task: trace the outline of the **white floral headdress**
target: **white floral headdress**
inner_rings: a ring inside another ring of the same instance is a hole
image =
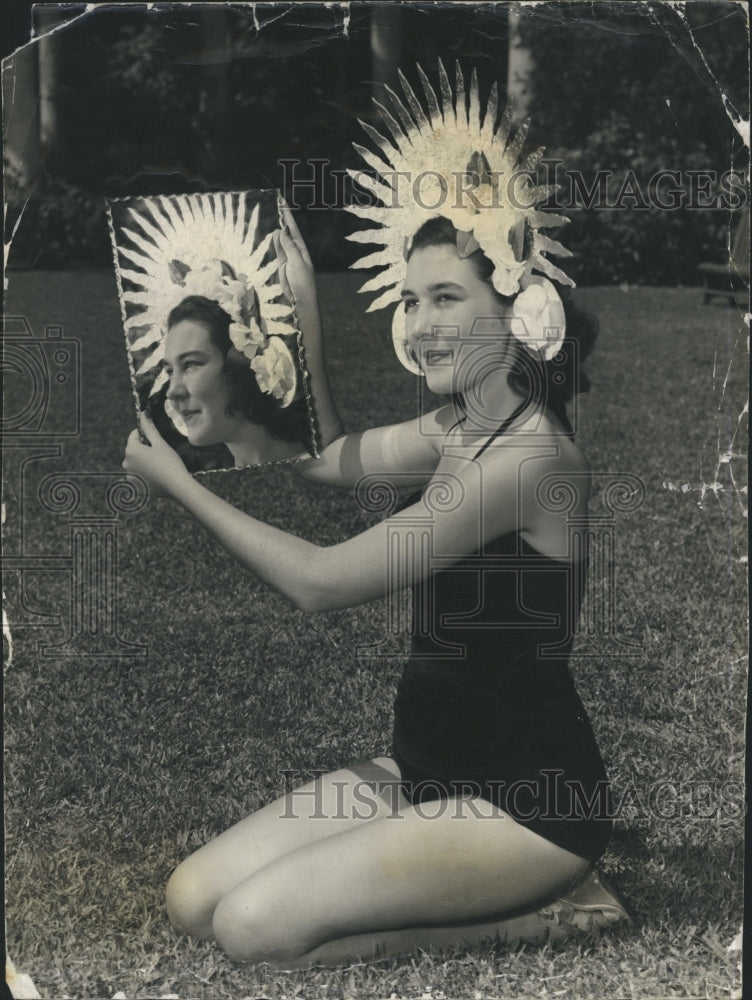
[[[136,382],[154,379],[148,394],[155,395],[169,380],[164,368],[164,343],[170,311],[188,296],[200,295],[214,301],[230,316],[229,334],[234,349],[246,359],[261,390],[275,398],[281,407],[289,406],[296,394],[298,377],[292,353],[284,338],[298,339],[292,306],[283,299],[283,290],[278,281],[278,260],[270,255],[273,233],[269,233],[256,244],[259,225],[260,201],[249,211],[252,192],[140,197],[127,210],[126,223],[113,221],[113,205],[107,204],[127,340]],[[183,431],[179,417],[167,400],[165,409],[179,430]]]
[[[366,311],[377,310],[398,301],[406,272],[406,258],[414,235],[427,219],[443,216],[450,220],[458,231],[457,250],[462,258],[480,248],[494,266],[491,280],[498,294],[514,297],[512,332],[531,350],[549,360],[560,348],[564,335],[564,313],[560,298],[549,278],[571,286],[572,281],[544,255],[572,256],[568,249],[539,231],[564,224],[569,219],[537,208],[556,188],[533,183],[532,172],[544,153],[541,147],[521,161],[520,156],[530,123],[526,120],[511,136],[512,112],[508,105],[497,126],[498,96],[495,82],[483,110],[474,69],[468,96],[461,68],[456,66],[455,95],[443,64],[439,59],[440,99],[421,67],[417,68],[426,100],[425,109],[403,74],[399,75],[407,106],[390,87],[385,87],[396,115],[376,100],[389,139],[366,122],[359,122],[379,150],[380,156],[357,144],[353,146],[376,176],[350,170],[349,174],[381,204],[345,206],[352,214],[382,227],[350,233],[348,239],[362,243],[381,244],[383,248],[359,258],[351,268],[383,267],[381,271],[362,286],[360,292],[380,292]],[[397,357],[412,371],[419,370],[406,351],[403,313],[398,309],[392,326]]]

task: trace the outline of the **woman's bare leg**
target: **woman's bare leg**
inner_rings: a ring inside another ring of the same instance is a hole
[[[606,928],[617,923],[631,923],[631,916],[616,895],[602,881],[602,875],[590,866],[586,872],[559,898],[538,909],[532,909],[521,914],[476,922],[449,925],[416,927],[351,936],[331,941],[285,963],[285,968],[301,968],[319,966],[349,965],[356,961],[374,961],[424,950],[477,947],[482,944],[513,944],[517,943],[542,944],[548,941],[559,940]]]
[[[214,937],[233,960],[250,962],[267,961],[284,966],[320,961],[339,963],[393,952],[395,944],[403,952],[435,942],[440,945],[461,942],[469,924],[493,923],[505,915],[518,916],[566,891],[588,869],[588,862],[533,833],[483,799],[449,800],[404,807],[287,852],[236,885],[218,902],[213,919]],[[355,951],[349,956],[344,953],[348,937]]]
[[[405,804],[399,786],[400,770],[392,758],[378,758],[324,775],[274,801],[233,826],[182,862],[170,878],[167,888],[167,908],[172,923],[178,929],[199,937],[212,939],[212,917],[218,901],[238,884],[263,867],[291,851],[377,818],[386,816]]]
[[[281,963],[285,969],[307,968],[313,966],[341,966],[407,955],[417,952],[465,947],[477,947],[485,943],[520,943],[541,944],[555,936],[555,932],[533,909],[521,915],[476,922],[436,926],[413,927],[389,931],[376,931],[366,934],[354,935],[330,941],[298,957]]]

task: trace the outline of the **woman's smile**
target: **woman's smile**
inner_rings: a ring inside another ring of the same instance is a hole
[[[508,337],[501,322],[505,310],[489,283],[479,277],[473,264],[467,258],[461,258],[454,247],[446,245],[422,247],[411,254],[408,264],[402,300],[406,316],[407,339],[432,391],[442,394],[466,392],[481,375],[485,377],[490,369],[501,365],[505,356]],[[489,336],[489,322],[493,333]]]
[[[454,349],[446,349],[426,348],[422,354],[422,363],[429,366],[447,364],[452,364],[454,360]]]
[[[203,324],[190,320],[183,320],[169,329],[165,343],[165,367],[170,379],[167,398],[183,421],[190,443],[197,446],[227,443],[237,432],[238,421],[228,412],[229,390],[224,373],[224,357]]]

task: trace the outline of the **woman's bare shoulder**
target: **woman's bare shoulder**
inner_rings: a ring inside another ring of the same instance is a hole
[[[483,464],[486,481],[492,483],[499,478],[513,474],[522,487],[535,489],[542,479],[569,481],[576,486],[578,492],[588,496],[590,491],[591,467],[586,455],[572,438],[547,421],[542,421],[538,426],[529,426],[507,432],[504,436],[491,443],[478,460]]]
[[[461,414],[453,403],[446,403],[435,409],[425,413],[421,419],[430,426],[435,429],[436,433],[440,434],[444,437],[459,426],[461,419]]]

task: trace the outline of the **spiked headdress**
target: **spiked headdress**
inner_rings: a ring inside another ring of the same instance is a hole
[[[379,151],[380,156],[357,144],[353,145],[374,175],[350,170],[350,174],[379,204],[345,206],[351,213],[380,227],[351,233],[347,239],[361,243],[381,244],[382,249],[368,253],[352,264],[353,268],[382,267],[377,275],[364,283],[359,291],[378,293],[366,311],[380,309],[399,300],[412,238],[424,222],[439,215],[448,218],[457,229],[457,251],[463,258],[480,248],[495,267],[491,279],[499,295],[524,297],[528,289],[534,289],[517,312],[527,330],[521,337],[529,348],[551,358],[563,340],[563,307],[548,277],[572,286],[573,282],[544,255],[572,256],[568,250],[540,231],[569,222],[565,217],[536,208],[554,192],[554,187],[535,184],[531,173],[543,155],[542,147],[520,160],[529,125],[527,120],[512,135],[512,111],[508,105],[498,123],[498,96],[495,82],[483,110],[474,69],[468,94],[459,62],[456,67],[455,94],[442,61],[438,62],[440,97],[421,67],[417,67],[426,102],[425,108],[401,71],[399,76],[406,103],[389,87],[385,88],[394,111],[374,100],[388,134],[387,138],[365,121],[360,123]],[[398,356],[412,370],[416,370],[401,348],[403,321],[397,314],[393,330]],[[533,313],[545,326],[531,331],[529,318]]]
[[[296,348],[297,332],[292,306],[284,300],[282,287],[277,280],[278,264],[272,247],[273,231],[258,240],[260,203],[258,192],[202,194],[125,199],[107,204],[127,344],[136,388],[151,382],[148,395],[156,394],[169,380],[163,366],[168,317],[173,308],[189,295],[201,295],[218,303],[230,317],[229,333],[232,345],[249,363],[261,390],[273,396],[283,408],[290,404],[296,393],[298,378],[292,352]],[[179,420],[167,409],[180,431]]]

